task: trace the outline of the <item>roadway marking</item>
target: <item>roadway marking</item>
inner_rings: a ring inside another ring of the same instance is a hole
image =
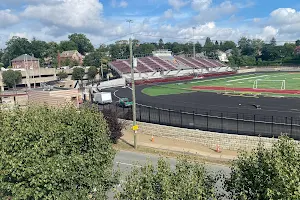
[[[118,90],[115,90],[114,93],[113,93],[116,98],[120,99],[121,98],[116,95],[116,92],[118,92]]]
[[[120,162],[116,162],[116,164],[124,165],[128,166],[137,167],[143,167],[141,165],[137,165],[126,163]]]

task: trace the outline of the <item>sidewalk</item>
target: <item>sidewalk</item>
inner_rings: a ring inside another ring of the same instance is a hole
[[[157,149],[170,151],[175,152],[188,153],[200,156],[209,159],[211,159],[223,161],[230,161],[236,158],[238,153],[235,151],[226,150],[222,150],[222,147],[220,147],[221,151],[220,153],[216,152],[216,149],[210,149],[210,148],[197,143],[192,143],[179,140],[172,139],[160,137],[154,137],[154,141],[153,142],[151,141],[152,137],[150,135],[146,135],[141,133],[137,135],[137,142],[138,146],[140,146]],[[126,142],[132,144],[133,144],[133,132],[130,130],[124,130],[124,135],[121,139]]]

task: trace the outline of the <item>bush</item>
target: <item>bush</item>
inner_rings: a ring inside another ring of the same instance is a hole
[[[113,161],[115,154],[108,136],[108,126],[101,113],[95,110],[84,108],[79,110],[69,107],[58,109],[47,107],[30,107],[25,109],[17,109],[9,111],[0,111],[0,172],[0,199],[5,199],[5,196],[11,196],[13,200],[24,199],[87,199],[87,197],[93,190],[96,199],[106,199],[106,193],[113,185],[115,180],[112,174]]]
[[[122,129],[124,128],[124,124],[118,119],[118,113],[110,109],[106,109],[102,110],[103,115],[107,122],[109,127],[109,136],[112,142],[116,144],[119,139],[123,136]]]
[[[189,162],[185,160],[179,160],[176,165],[176,169],[171,169],[170,164],[165,160],[159,158],[157,166],[150,163],[142,167],[135,167],[131,173],[126,177],[125,182],[122,186],[122,191],[117,191],[116,195],[116,199],[124,200],[135,199],[147,199],[151,200],[162,199],[175,199],[190,200],[199,199],[197,200],[215,199],[215,191],[216,177],[208,174],[203,165],[196,163]]]
[[[231,193],[230,199],[288,199],[300,199],[300,145],[295,143],[293,140],[286,137],[281,137],[279,141],[273,145],[271,149],[266,149],[260,144],[258,148],[249,153],[243,152],[233,164],[231,171],[231,176],[226,181],[227,191]]]

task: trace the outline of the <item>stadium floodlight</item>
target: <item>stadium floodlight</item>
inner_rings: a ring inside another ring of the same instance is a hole
[[[260,79],[256,79],[258,80],[254,80],[253,87],[253,89],[278,89],[285,90],[286,88],[286,80],[270,80]],[[269,86],[272,85],[273,87]]]

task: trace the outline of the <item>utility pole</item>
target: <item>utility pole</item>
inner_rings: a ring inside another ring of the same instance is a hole
[[[132,20],[127,20],[128,24],[129,22],[129,26],[130,36],[129,41],[130,59],[131,74],[132,90],[132,99],[133,103],[132,107],[133,117],[133,122],[134,140],[134,148],[137,149],[137,131],[136,124],[137,126],[136,119],[136,104],[135,87],[134,75],[133,60],[133,54],[132,45],[131,30],[131,26]]]
[[[196,28],[197,27],[192,27],[193,29],[193,55],[194,59],[196,57],[195,54],[196,56],[195,51],[195,43],[194,32]]]

